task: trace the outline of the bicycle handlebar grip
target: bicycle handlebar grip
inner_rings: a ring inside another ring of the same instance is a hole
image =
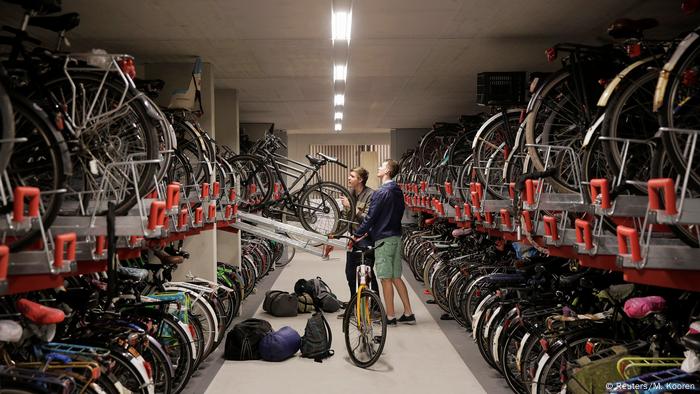
[[[54,268],[60,269],[63,267],[64,259],[64,252],[66,249],[65,244],[68,244],[67,251],[67,259],[70,261],[75,260],[76,254],[76,249],[77,237],[76,233],[67,233],[58,235],[55,238],[54,263]]]
[[[608,209],[611,207],[608,183],[607,179],[593,179],[590,181],[591,199],[594,202],[600,194],[601,198],[601,204],[600,204],[603,209]]]
[[[576,240],[577,244],[585,244],[585,250],[591,250],[593,247],[592,234],[591,225],[588,221],[581,219],[575,219]]]
[[[342,167],[347,169],[348,168],[346,164],[342,163],[343,162],[336,161],[336,163]]]
[[[5,245],[0,245],[0,281],[6,280],[8,272],[9,264],[9,247]]]
[[[642,261],[641,252],[641,248],[639,242],[639,236],[636,229],[620,225],[617,225],[617,234],[619,254],[624,255],[631,254],[631,260],[636,263]],[[626,240],[629,239],[631,252],[628,249]]]
[[[673,179],[667,178],[661,178],[657,179],[652,179],[647,182],[649,201],[649,208],[655,210],[661,210],[661,202],[657,190],[663,189],[664,202],[665,206],[664,211],[669,215],[673,215],[677,214],[676,205],[676,200],[675,187]]]
[[[13,214],[13,221],[20,222],[24,220],[25,196],[30,198],[29,202],[28,217],[39,217],[39,199],[40,191],[38,187],[19,186],[14,189]]]

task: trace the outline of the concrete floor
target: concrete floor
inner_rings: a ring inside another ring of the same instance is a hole
[[[355,367],[347,356],[341,326],[342,320],[336,318],[336,314],[327,314],[333,333],[334,356],[319,363],[297,356],[280,363],[257,361],[225,361],[220,358],[223,346],[210,356],[206,369],[200,371],[184,391],[190,393],[254,393],[276,392],[308,394],[310,390],[329,390],[340,393],[354,393],[365,388],[373,392],[406,393],[430,392],[449,393],[508,393],[507,385],[481,358],[469,335],[453,321],[439,321],[440,312],[436,306],[426,304],[420,285],[413,278],[403,277],[409,286],[409,294],[418,323],[412,326],[389,327],[387,341],[382,357],[372,368],[365,370]],[[344,274],[345,252],[334,252],[329,262],[308,254],[298,253],[292,262],[282,270],[277,271],[263,282],[254,297],[250,297],[244,304],[241,319],[252,316],[270,321],[275,330],[289,325],[302,335],[309,313],[290,318],[274,317],[261,310],[262,297],[267,289],[293,291],[294,283],[300,278],[322,277],[342,300],[347,300],[349,296]],[[396,296],[397,316],[403,311],[400,302]]]

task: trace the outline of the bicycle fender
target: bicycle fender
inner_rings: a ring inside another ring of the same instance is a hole
[[[662,105],[664,96],[669,79],[670,74],[677,64],[679,60],[691,45],[691,44],[697,40],[700,36],[697,32],[692,32],[688,34],[676,48],[673,54],[668,61],[663,67],[660,73],[655,91],[653,103],[653,112],[657,112]]]
[[[634,70],[645,64],[657,59],[664,57],[660,53],[659,55],[651,56],[637,61],[631,64],[621,71],[616,76],[613,80],[608,83],[605,89],[599,98],[597,105],[599,107],[605,107],[607,104],[610,98],[622,81],[624,79]]]
[[[482,125],[477,132],[472,142],[472,149],[475,149],[478,141],[481,136],[486,129],[494,122],[504,114],[500,112],[491,117],[485,122]],[[506,111],[507,114],[516,113],[520,113],[522,109],[510,109]]]

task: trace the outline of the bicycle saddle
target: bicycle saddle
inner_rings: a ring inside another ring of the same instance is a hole
[[[334,163],[339,161],[338,160],[338,159],[334,157],[328,156],[322,153],[318,153],[319,157],[320,156],[327,161]]]
[[[700,333],[696,333],[694,334],[688,334],[682,337],[681,340],[682,345],[691,350],[697,353],[700,353]]]
[[[315,157],[313,157],[308,154],[305,156],[312,165],[318,165],[322,163],[324,161],[321,159],[319,159]]]
[[[137,281],[141,281],[145,280],[148,276],[148,271],[144,269],[135,268],[127,267],[121,267],[120,265],[117,269],[118,276],[122,279]]]
[[[31,10],[39,12],[43,14],[55,13],[61,11],[61,0],[3,0],[6,2],[22,6],[26,10]]]
[[[154,250],[154,254],[160,261],[164,265],[175,265],[183,263],[185,259],[185,257],[181,255],[171,255],[166,253],[162,250]]]
[[[650,296],[646,297],[636,297],[627,300],[624,305],[624,310],[627,316],[634,319],[640,319],[654,313],[660,312],[665,309],[666,303],[665,299],[659,296]]]
[[[29,320],[38,325],[47,325],[60,323],[65,319],[65,315],[63,311],[58,309],[45,306],[31,301],[27,299],[21,299],[16,302],[16,307],[19,313]]]
[[[77,27],[80,23],[80,15],[75,12],[74,12],[56,16],[45,16],[31,17],[28,23],[29,25],[38,27],[55,32],[68,31]]]
[[[645,18],[636,20],[623,18],[614,21],[608,28],[608,34],[612,37],[618,39],[641,38],[644,30],[647,30],[658,26],[658,20],[651,18]]]
[[[23,330],[22,326],[18,322],[11,320],[0,320],[0,342],[5,342],[14,343],[19,342],[22,336]]]

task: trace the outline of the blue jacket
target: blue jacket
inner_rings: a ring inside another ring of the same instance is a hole
[[[363,235],[368,232],[374,242],[393,236],[401,236],[401,221],[404,211],[404,205],[403,192],[395,182],[391,181],[382,185],[379,189],[374,192],[372,196],[369,210],[360,226],[355,230],[354,235],[359,236]]]

